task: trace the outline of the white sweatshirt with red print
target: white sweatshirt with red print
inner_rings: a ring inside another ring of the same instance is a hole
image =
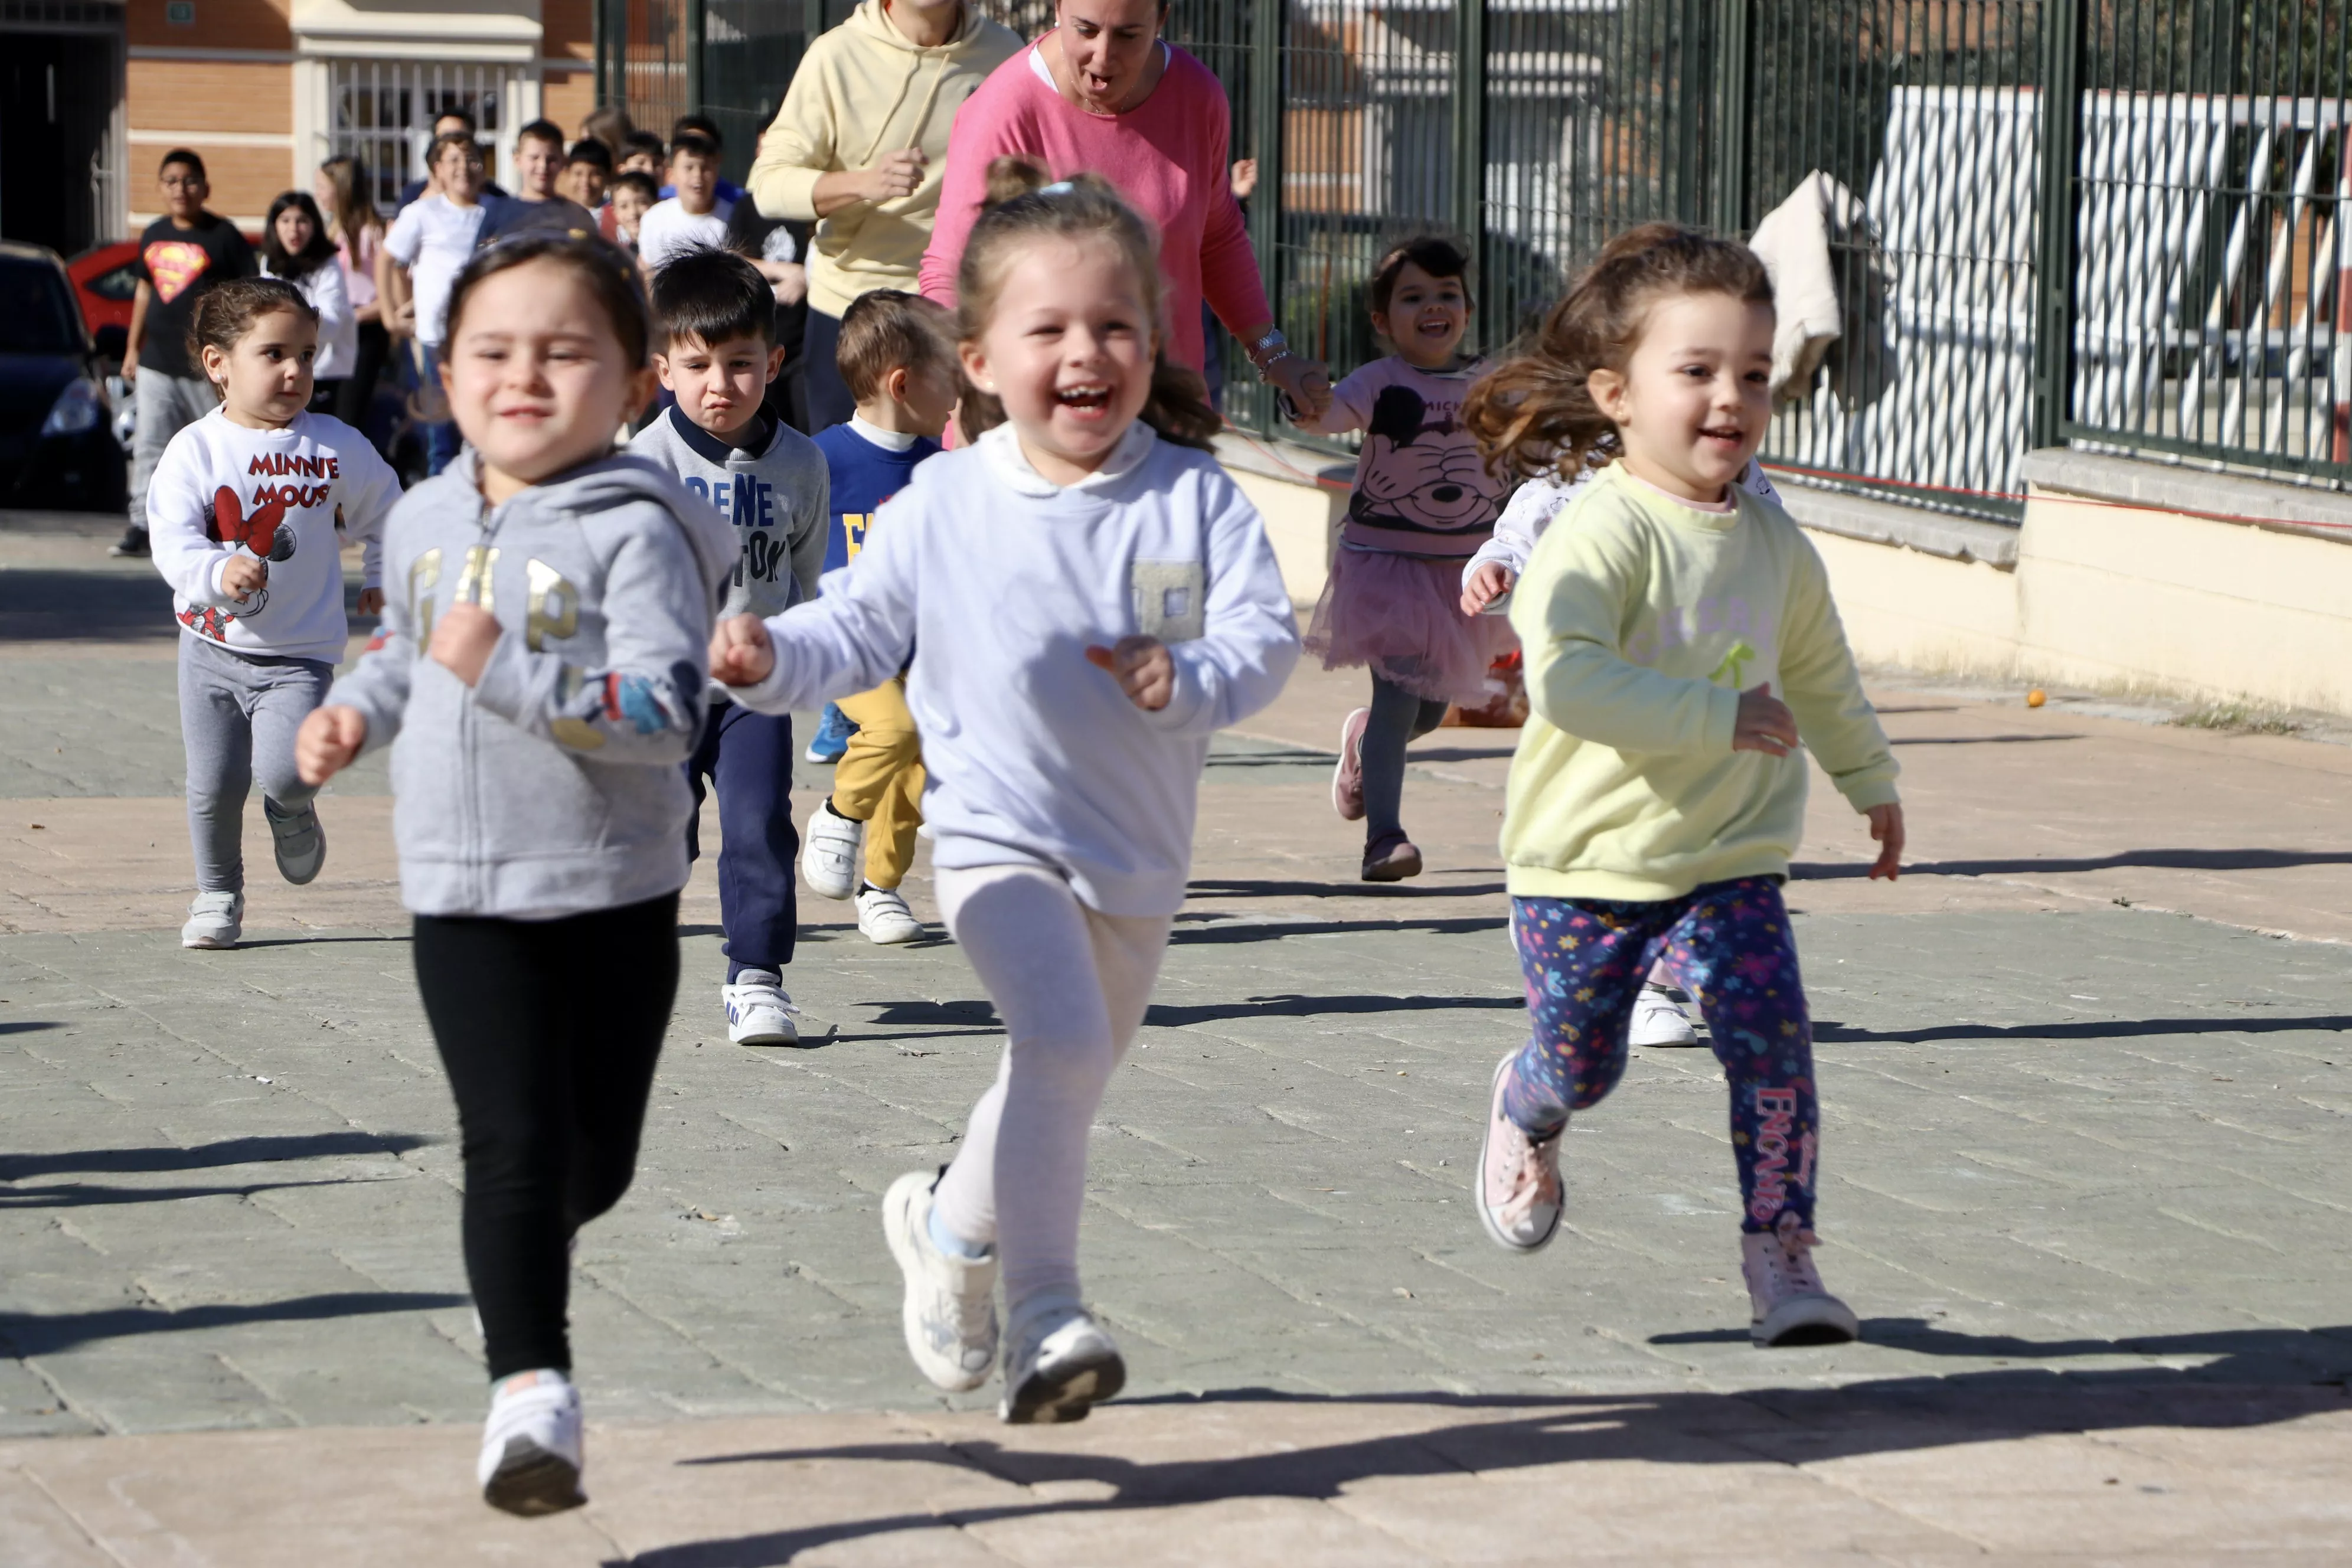
[[[340,552],[348,540],[363,544],[362,588],[381,586],[382,522],[402,491],[396,475],[359,431],[331,416],[305,413],[280,429],[254,429],[231,422],[218,407],[177,433],[156,467],[146,500],[152,560],[174,591],[174,616],[186,630],[233,651],[254,656],[342,660],[348,635]],[[268,561],[267,584],[241,599],[223,591],[222,571],[239,555]]]

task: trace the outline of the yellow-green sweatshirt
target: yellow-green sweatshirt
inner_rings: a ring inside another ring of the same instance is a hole
[[[1023,47],[1018,34],[983,16],[966,0],[962,24],[949,43],[927,49],[912,43],[883,15],[881,0],[863,0],[845,22],[820,36],[805,53],[747,179],[747,188],[766,216],[814,221],[814,184],[825,173],[868,168],[893,152],[919,146],[929,159],[924,182],[909,195],[884,203],[853,202],[819,222],[808,263],[810,305],[837,318],[857,296],[880,288],[917,290],[919,266],[929,241],[944,177],[950,132],[957,110],[994,68]]]
[[[1739,691],[1764,682],[1793,710],[1803,742],[1857,811],[1895,801],[1897,765],[1863,689],[1816,551],[1780,507],[1731,486],[1738,511],[1720,515],[1679,503],[1612,465],[1540,539],[1512,596],[1510,619],[1523,644],[1531,710],[1509,773],[1502,849],[1513,896],[1664,901],[1719,879],[1785,873],[1801,833],[1808,777],[1802,752],[1780,757],[1731,749]]]

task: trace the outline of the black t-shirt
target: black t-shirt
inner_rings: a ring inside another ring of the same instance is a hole
[[[809,226],[765,217],[753,201],[745,198],[735,203],[727,223],[729,247],[752,258],[785,263],[804,262],[811,231]],[[787,361],[798,359],[803,341],[808,306],[804,298],[793,306],[777,305],[775,316],[776,342],[787,351]]]
[[[153,290],[144,318],[139,366],[174,377],[193,378],[200,374],[188,359],[187,339],[198,299],[216,282],[257,275],[258,267],[252,248],[231,222],[209,212],[202,212],[192,228],[181,229],[166,216],[145,228],[132,274]]]
[[[478,245],[486,247],[501,239],[527,237],[602,237],[597,220],[586,208],[566,198],[556,196],[532,203],[514,196],[487,201],[488,211],[478,237]]]

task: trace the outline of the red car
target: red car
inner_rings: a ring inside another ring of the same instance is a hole
[[[140,250],[137,239],[129,239],[94,247],[68,262],[68,269],[83,317],[101,358],[120,361],[131,321],[137,282],[132,268]],[[262,242],[258,233],[246,233],[245,237],[258,252]]]

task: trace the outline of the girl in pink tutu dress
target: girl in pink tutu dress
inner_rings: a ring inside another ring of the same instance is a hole
[[[1372,675],[1372,703],[1351,713],[1344,724],[1332,797],[1341,818],[1366,822],[1362,879],[1383,883],[1418,875],[1423,861],[1402,828],[1400,808],[1407,743],[1438,726],[1449,703],[1483,704],[1489,665],[1514,643],[1500,617],[1465,616],[1459,604],[1463,566],[1489,538],[1509,486],[1490,474],[1461,415],[1465,397],[1486,364],[1459,352],[1468,321],[1467,255],[1456,240],[1430,237],[1401,245],[1382,258],[1367,286],[1372,327],[1398,352],[1360,369],[1338,384],[1326,415],[1298,423],[1318,434],[1366,431],[1339,550],[1305,645],[1330,668],[1369,665]]]

